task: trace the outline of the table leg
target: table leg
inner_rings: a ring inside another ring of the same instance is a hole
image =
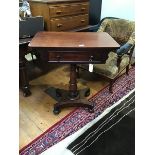
[[[71,64],[70,67],[70,74],[69,89],[69,93],[70,99],[74,99],[78,97],[79,94],[77,90],[77,75],[76,68],[76,64]]]
[[[27,44],[23,44],[25,45],[20,45],[19,50],[19,60],[20,58],[19,63],[19,68],[20,82],[21,88],[23,92],[23,96],[26,97],[31,95],[29,84],[28,75],[27,76],[27,71],[25,63],[25,59],[24,54],[26,52],[27,48]]]
[[[61,108],[70,107],[84,107],[88,108],[89,112],[93,112],[94,105],[90,102],[88,100],[84,99],[85,97],[89,96],[90,92],[90,89],[88,88],[81,90],[77,90],[77,79],[76,64],[71,64],[70,69],[70,76],[69,87],[69,91],[60,89],[56,89],[56,93],[55,97],[58,97],[59,99],[54,98],[59,101],[54,105],[54,111],[53,109],[54,114],[59,114],[61,110]],[[50,96],[52,96],[51,94]]]

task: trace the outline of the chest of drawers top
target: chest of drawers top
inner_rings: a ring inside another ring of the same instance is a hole
[[[33,2],[46,3],[50,4],[59,3],[72,2],[86,2],[89,0],[29,0],[29,2]]]

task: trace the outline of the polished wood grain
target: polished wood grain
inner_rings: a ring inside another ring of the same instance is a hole
[[[81,28],[85,26],[88,26],[89,16],[89,1],[87,0],[30,0],[29,3],[30,3],[30,7],[32,14],[32,16],[43,16],[45,25],[45,30],[50,31],[63,31],[72,30],[76,28]]]
[[[59,31],[65,31],[77,28],[78,26],[79,28],[87,25],[88,25],[89,21],[88,20],[88,14],[83,14],[85,15],[75,15],[70,17],[70,16],[63,18],[65,17],[56,18],[58,19],[52,18],[50,21],[50,26],[52,30]]]
[[[104,32],[97,33],[87,32],[38,32],[31,41],[29,45],[29,47],[33,48],[40,48],[49,49],[47,48],[53,49],[55,48],[64,49],[68,48],[74,52],[79,49],[80,50],[88,50],[93,49],[102,50],[107,48],[111,50],[112,49],[116,49],[120,47],[120,46],[108,33]],[[95,50],[94,52],[96,52]]]
[[[104,53],[102,54],[98,53],[97,51],[95,52],[91,52],[83,51],[77,52],[73,51],[72,53],[72,51],[68,52],[68,51],[64,53],[65,52],[59,51],[61,52],[56,51],[58,52],[49,52],[49,57],[48,62],[52,62],[55,63],[53,62],[66,63],[70,63],[74,61],[74,62],[79,63],[102,63],[102,59],[101,61],[100,57],[104,57]]]
[[[44,3],[51,3],[49,4],[53,3],[52,4],[56,3],[60,3],[73,2],[86,2],[89,0],[29,0],[29,2],[33,2]]]
[[[80,14],[87,14],[89,11],[89,3],[87,2],[85,3],[72,3],[69,5],[60,4],[58,5],[49,5],[50,15],[51,18],[56,17],[64,16]]]

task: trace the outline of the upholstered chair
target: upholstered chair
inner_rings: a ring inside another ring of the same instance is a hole
[[[135,43],[135,23],[136,22],[123,19],[111,17],[107,17],[107,18],[102,19],[100,23],[98,28],[97,33],[104,32],[106,32],[111,36],[119,43],[121,47],[117,50],[115,51],[111,51],[109,54],[105,64],[94,64],[93,68],[93,72],[101,75],[110,81],[109,91],[112,93],[112,87],[114,82],[120,75],[120,73],[126,69],[126,74],[128,74],[130,64],[132,55],[134,49]],[[85,69],[88,69],[88,65],[80,65],[79,67]],[[78,69],[77,68],[79,74],[79,68]]]

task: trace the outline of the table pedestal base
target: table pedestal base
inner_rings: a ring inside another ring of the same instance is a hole
[[[59,114],[60,113],[62,108],[69,107],[83,107],[88,108],[89,113],[90,112],[94,112],[93,107],[94,109],[94,107],[93,103],[89,102],[85,97],[88,97],[90,93],[90,89],[88,88],[82,89],[77,91],[77,96],[72,97],[70,96],[70,92],[67,90],[61,89],[57,89],[50,87],[52,88],[46,89],[48,90],[44,91],[58,102],[54,105],[53,113],[55,114]]]
[[[54,111],[53,109],[54,114],[59,114],[61,110],[61,108],[68,107],[85,107],[89,109],[89,112],[93,112],[93,108],[94,106],[90,102],[83,98],[88,97],[90,93],[90,89],[88,88],[82,90],[78,90],[77,87],[77,65],[75,64],[70,64],[70,75],[69,86],[69,90],[57,89],[53,93],[50,91],[45,91],[58,101],[54,106]],[[53,95],[54,93],[55,95],[55,96]]]

